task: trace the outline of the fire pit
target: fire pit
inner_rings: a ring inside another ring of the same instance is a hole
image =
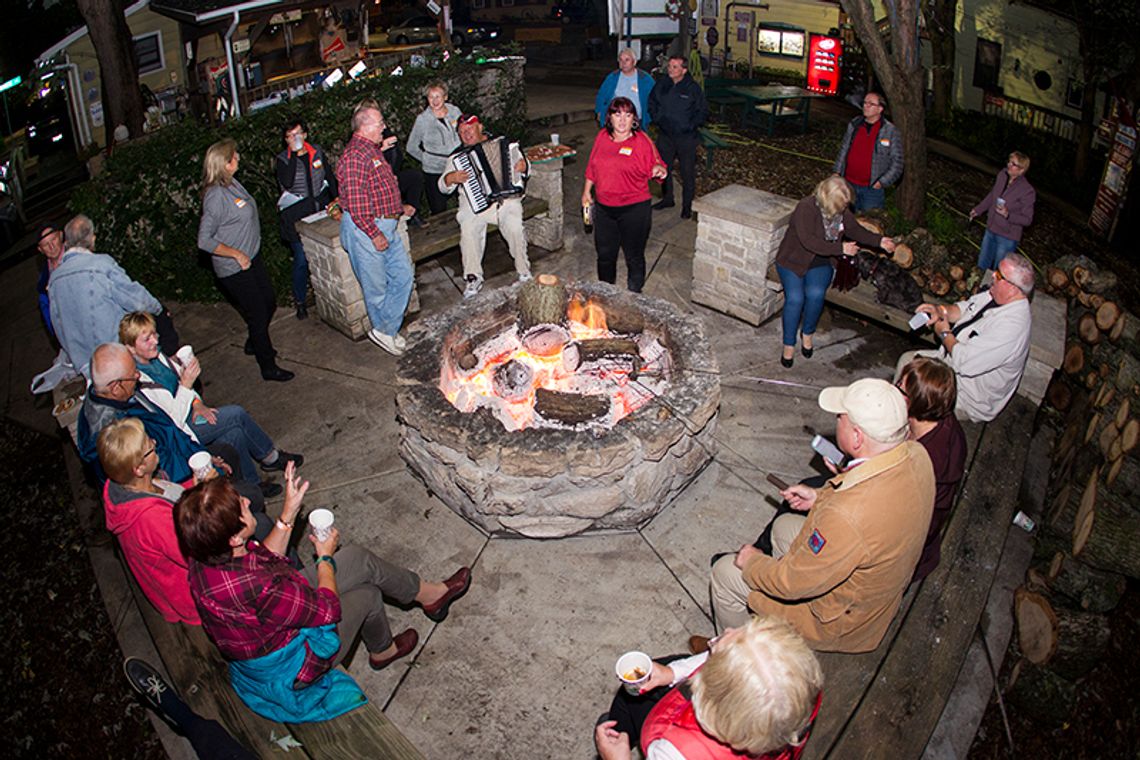
[[[597,283],[575,284],[564,289],[552,276],[543,276],[541,289],[534,283],[493,292],[414,325],[410,348],[400,361],[397,378],[403,387],[397,395],[401,455],[435,494],[460,515],[488,533],[547,538],[568,536],[590,530],[630,530],[640,526],[671,502],[712,458],[720,393],[717,363],[696,318],[681,313],[669,303]]]

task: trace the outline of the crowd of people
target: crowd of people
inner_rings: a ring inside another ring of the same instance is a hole
[[[782,489],[783,504],[756,542],[716,558],[709,579],[718,637],[690,639],[691,656],[661,658],[637,695],[621,690],[596,725],[595,742],[602,759],[630,757],[634,745],[652,760],[682,757],[798,757],[820,708],[824,680],[814,651],[866,652],[879,646],[910,584],[924,579],[940,564],[942,533],[966,465],[967,443],[959,418],[987,422],[1001,412],[1017,388],[1028,355],[1034,267],[1015,249],[1036,203],[1025,155],[1014,151],[988,194],[969,214],[989,218],[978,266],[992,275],[987,287],[960,303],[919,305],[939,348],[902,355],[893,380],[866,378],[819,393],[818,407],[836,416],[839,461],[826,460],[830,473]],[[284,450],[241,405],[208,406],[201,395],[201,362],[179,339],[167,308],[97,248],[93,221],[79,214],[62,229],[44,228],[37,244],[47,263],[38,289],[44,322],[89,383],[78,425],[79,452],[101,482],[106,520],[145,596],[168,622],[202,626],[228,663],[235,692],[258,714],[288,722],[329,719],[358,706],[365,697],[340,665],[361,638],[370,667],[380,670],[415,650],[416,628],[392,633],[384,604],[418,605],[432,622],[441,622],[472,582],[469,567],[434,582],[341,539],[336,529],[301,539],[296,526],[309,485],[297,473],[305,457]],[[399,225],[420,223],[421,195],[434,215],[473,177],[460,156],[488,142],[481,119],[449,102],[446,83],[433,82],[405,146],[423,169],[401,169],[402,154],[377,102],[361,101],[351,116],[351,139],[334,165],[299,117],[286,119],[275,165],[280,233],[293,258],[292,287],[297,319],[307,318],[308,262],[296,224],[311,213],[339,208],[340,239],[364,294],[371,342],[394,356],[406,350],[401,330],[415,271]],[[599,280],[615,283],[619,251],[624,257],[629,291],[642,291],[653,212],[676,206],[671,174],[679,165],[682,219],[692,216],[698,131],[709,112],[683,57],[671,57],[660,81],[637,69],[634,52],[624,49],[597,94],[598,131],[587,160],[581,203],[592,211]],[[792,368],[796,341],[809,359],[826,291],[858,245],[893,252],[895,241],[862,228],[853,212],[881,206],[904,170],[901,135],[884,116],[885,99],[869,91],[861,115],[849,122],[833,172],[796,206],[774,263],[785,295],[781,365]],[[246,353],[254,356],[265,381],[288,381],[294,374],[278,366],[269,328],[277,302],[263,259],[258,204],[237,177],[240,156],[236,142],[226,138],[209,147],[204,160],[198,247],[209,254],[218,284],[247,325]],[[531,279],[520,191],[481,207],[461,191],[457,211],[466,299],[481,291],[487,225],[499,227],[521,282]],[[167,694],[168,711],[178,711],[205,751],[221,756],[243,756],[230,737]],[[126,668],[133,680],[158,678],[143,662]],[[285,494],[277,517],[267,515],[266,500]],[[531,164],[522,157],[510,169],[525,179]],[[652,181],[662,183],[662,199],[652,205]],[[284,486],[261,477],[283,472]],[[657,125],[656,143],[645,129]]]

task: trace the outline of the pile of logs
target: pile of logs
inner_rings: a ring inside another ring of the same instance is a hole
[[[975,291],[982,274],[975,267],[954,263],[946,246],[937,242],[926,228],[918,227],[907,235],[896,238],[896,248],[890,258],[902,268],[910,271],[912,277],[921,289],[939,298],[947,296],[958,299],[967,297]],[[863,215],[858,218],[860,225],[876,234],[884,234],[886,230],[885,222],[880,216]]]
[[[1036,536],[1034,561],[1024,585],[1014,595],[1020,657],[1007,688],[1007,699],[1033,716],[1056,724],[1068,719],[1077,700],[1078,682],[1103,658],[1111,633],[1109,616],[1125,592],[1128,578],[1140,579],[1140,460],[1136,455],[1140,434],[1140,345],[1137,341],[1137,319],[1111,298],[1116,278],[1082,257],[1067,257],[1048,269],[1044,289],[1070,297],[1068,344],[1063,367],[1054,377],[1045,397],[1064,417],[1053,453],[1049,507]]]

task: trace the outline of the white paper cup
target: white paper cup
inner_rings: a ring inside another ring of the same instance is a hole
[[[995,204],[998,209],[1002,209],[1006,207],[1006,202],[1004,198],[1000,197],[996,199]]]
[[[321,508],[313,510],[309,515],[308,520],[312,534],[320,541],[325,541],[331,533],[334,522],[334,514],[329,510]]]
[[[186,364],[194,358],[194,353],[191,345],[187,344],[180,347],[175,354],[176,358],[184,365]]]
[[[560,135],[557,133],[551,133],[550,140],[551,144],[556,145],[560,145]]]
[[[209,472],[213,467],[211,455],[207,452],[196,452],[188,459],[188,463],[197,478],[201,480],[208,476]]]
[[[630,651],[620,656],[615,666],[615,673],[622,682],[627,692],[635,696],[639,695],[642,687],[648,680],[653,670],[653,660],[646,654],[639,651]]]

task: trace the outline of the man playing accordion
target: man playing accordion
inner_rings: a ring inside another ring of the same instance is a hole
[[[508,246],[520,281],[526,281],[531,278],[523,220],[522,198],[524,191],[524,181],[529,172],[529,164],[514,144],[508,145],[504,138],[489,139],[484,135],[483,126],[475,114],[464,114],[459,119],[458,132],[462,145],[450,157],[438,184],[440,191],[448,195],[461,187],[457,219],[461,232],[460,246],[465,282],[464,298],[472,298],[481,290],[483,283],[482,261],[486,242],[486,229],[489,224],[496,224]]]

